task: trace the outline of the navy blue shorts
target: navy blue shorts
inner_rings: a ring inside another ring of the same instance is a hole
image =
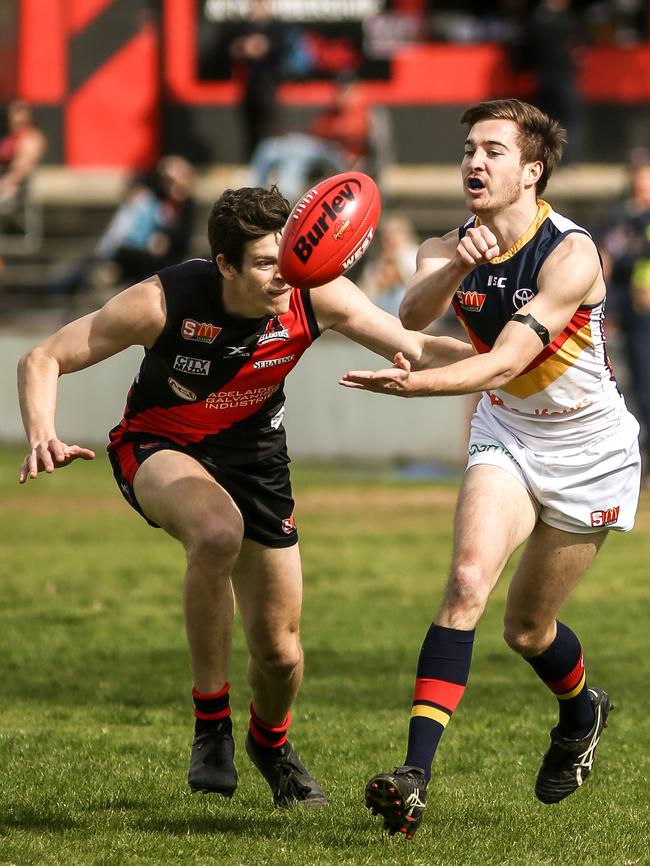
[[[191,457],[203,466],[219,485],[225,489],[239,508],[244,522],[244,536],[267,547],[282,548],[293,546],[299,539],[294,520],[294,501],[292,495],[289,467],[289,459],[286,448],[258,462],[249,464],[230,466],[216,462],[190,446],[182,446],[172,441],[153,436],[142,436],[135,440],[124,442],[108,450],[115,479],[123,495],[130,505],[144,517],[151,526],[158,526],[145,516],[133,491],[133,480],[140,465],[151,455],[162,450],[178,451]]]

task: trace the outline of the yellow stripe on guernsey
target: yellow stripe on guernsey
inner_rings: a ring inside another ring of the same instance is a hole
[[[564,342],[550,357],[537,367],[526,374],[521,375],[505,385],[501,386],[501,390],[521,399],[526,398],[545,389],[573,366],[580,355],[586,348],[593,345],[591,333],[591,322],[589,321],[578,331]]]
[[[436,721],[445,728],[450,719],[450,714],[443,711],[437,708],[421,704],[413,706],[411,713],[411,717],[423,716]]]
[[[586,678],[586,673],[583,672],[583,674],[578,684],[570,691],[563,694],[556,694],[556,698],[559,700],[567,700],[573,698],[581,691],[585,684]]]
[[[537,201],[538,209],[535,218],[530,226],[518,240],[505,252],[502,255],[490,260],[490,265],[501,264],[514,256],[536,234],[542,224],[548,217],[552,210],[550,205],[541,199]],[[481,224],[479,216],[475,218],[475,227]]]

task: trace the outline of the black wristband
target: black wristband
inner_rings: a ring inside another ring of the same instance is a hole
[[[510,320],[519,322],[531,328],[537,335],[545,348],[550,343],[550,336],[548,330],[542,325],[530,314],[525,314],[515,313]]]

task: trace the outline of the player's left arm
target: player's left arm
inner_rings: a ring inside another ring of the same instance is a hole
[[[412,372],[408,364],[400,364],[395,368],[377,371],[350,371],[341,380],[341,384],[347,387],[394,394],[400,396],[456,395],[500,388],[516,377],[536,358],[539,353],[563,331],[580,305],[598,303],[604,295],[604,286],[597,252],[592,240],[586,235],[575,233],[570,235],[552,252],[538,274],[538,294],[517,313],[526,320],[512,320],[505,325],[490,352],[463,359],[443,367]]]
[[[398,318],[380,309],[353,283],[345,277],[340,277],[328,284],[311,290],[311,301],[321,331],[328,329],[334,330],[391,361],[398,353],[403,355],[414,368],[432,367],[451,363],[474,354],[474,350],[469,344],[451,337],[429,335],[405,329]]]

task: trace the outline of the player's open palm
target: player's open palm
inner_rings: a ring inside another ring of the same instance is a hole
[[[68,465],[76,459],[92,460],[96,456],[93,451],[78,445],[68,445],[62,442],[57,437],[35,443],[31,448],[21,467],[19,478],[21,485],[29,478],[35,478],[39,472],[51,473],[57,468],[61,468]]]
[[[394,356],[394,367],[377,371],[349,371],[340,379],[340,383],[346,387],[361,389],[378,393],[388,393],[398,396],[410,396],[411,364],[400,351]]]

